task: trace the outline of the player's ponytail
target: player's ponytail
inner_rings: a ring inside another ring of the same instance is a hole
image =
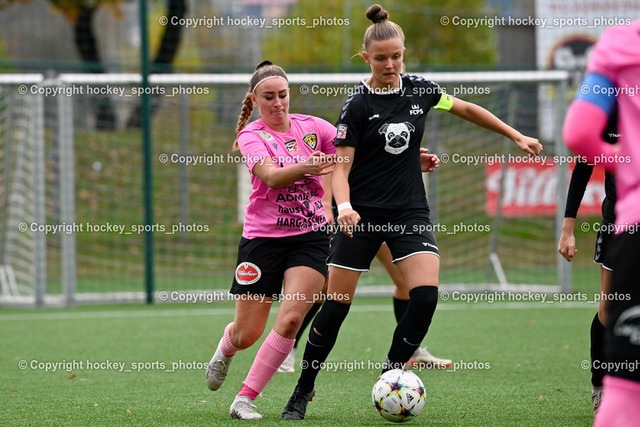
[[[397,24],[388,20],[390,14],[378,4],[374,4],[367,9],[366,16],[372,23],[365,32],[363,45],[359,53],[360,55],[367,50],[372,41],[383,41],[391,39],[398,38],[404,43],[405,39],[405,36],[401,27]]]
[[[253,105],[250,93],[247,93],[243,102],[241,113],[239,117],[236,129],[236,135],[245,127],[247,122],[251,116],[253,109]],[[233,150],[238,150],[239,148],[236,138],[233,145]]]
[[[282,68],[266,60],[257,65],[255,71],[250,80],[249,87],[249,91],[244,98],[241,113],[238,119],[236,130],[236,134],[240,133],[247,123],[253,112],[253,103],[251,95],[255,92],[256,87],[266,79],[273,77],[277,77],[282,78],[288,81],[286,74]],[[233,150],[238,150],[239,148],[237,138],[233,145]]]

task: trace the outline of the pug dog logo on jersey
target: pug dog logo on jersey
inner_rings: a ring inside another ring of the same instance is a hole
[[[379,130],[379,133],[385,136],[385,151],[395,155],[399,154],[406,150],[409,146],[410,135],[412,131],[416,131],[414,125],[406,121],[402,123],[386,123],[381,126]]]

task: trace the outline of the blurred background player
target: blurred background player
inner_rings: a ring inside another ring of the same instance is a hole
[[[289,87],[287,77],[283,69],[266,61],[258,65],[250,81],[250,89],[245,98],[237,127],[238,136],[235,146],[239,147],[251,175],[252,191],[245,213],[242,237],[238,248],[237,267],[230,293],[237,294],[234,321],[226,326],[224,333],[206,371],[206,384],[212,390],[218,390],[226,378],[230,364],[236,352],[247,348],[256,342],[264,331],[273,302],[284,292],[274,326],[261,346],[240,391],[230,406],[231,418],[259,420],[263,416],[255,411],[253,401],[262,392],[292,348],[297,331],[313,300],[322,289],[327,275],[326,257],[330,248],[327,233],[317,229],[327,225],[323,202],[323,181],[329,177],[335,162],[335,148],[332,143],[336,135],[336,127],[323,120],[315,117],[289,113]],[[255,105],[259,108],[261,118],[246,126]]]
[[[337,163],[332,178],[333,195],[338,206],[337,226],[344,232],[333,234],[328,262],[330,267],[326,300],[313,322],[305,348],[304,363],[298,383],[282,414],[283,419],[304,419],[307,404],[314,395],[315,379],[336,341],[341,324],[347,316],[360,274],[368,269],[382,242],[386,242],[409,288],[409,303],[405,313],[395,330],[383,371],[404,367],[426,335],[437,304],[439,277],[439,256],[421,174],[420,161],[420,145],[425,127],[426,115],[431,108],[450,113],[509,138],[522,150],[535,156],[543,149],[538,140],[523,135],[483,108],[447,95],[437,84],[419,77],[400,73],[404,54],[404,33],[398,25],[387,20],[389,14],[377,4],[367,10],[366,17],[373,22],[365,32],[362,56],[371,69],[372,75],[361,83],[342,108],[336,141],[338,157],[352,160]],[[341,301],[332,300],[331,295],[340,295]]]
[[[606,371],[602,363],[604,359],[604,342],[607,313],[607,305],[613,261],[611,257],[611,241],[613,237],[613,225],[615,221],[615,203],[616,199],[614,175],[609,172],[605,172],[605,197],[602,203],[602,220],[598,231],[595,248],[594,262],[600,265],[600,296],[598,310],[593,319],[590,331],[591,382],[592,388],[592,405],[595,414],[598,410],[602,397],[602,382]],[[567,261],[571,262],[578,251],[576,247],[574,232],[576,217],[594,166],[581,161],[577,161],[571,177],[567,198],[561,236],[558,245],[558,250]],[[617,140],[617,115],[614,110],[602,135],[603,139],[611,144],[615,144]]]
[[[637,425],[640,418],[640,328],[640,289],[638,282],[640,274],[640,19],[628,25],[612,27],[606,30],[590,54],[586,75],[576,98],[571,105],[564,123],[563,134],[568,148],[586,157],[587,162],[603,166],[616,174],[616,234],[611,245],[613,265],[607,318],[605,348],[606,360],[612,367],[603,380],[603,395],[595,421],[594,426],[626,426]],[[614,147],[603,140],[602,133],[617,106],[618,118],[618,144]]]

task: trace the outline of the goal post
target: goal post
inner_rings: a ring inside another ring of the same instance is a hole
[[[28,88],[42,83],[44,79],[42,75],[32,74],[0,74],[0,187],[2,196],[0,214],[0,225],[2,232],[0,239],[0,300],[17,304],[44,305],[46,292],[46,241],[43,235],[26,233],[24,228],[33,222],[45,222],[45,187],[44,102],[43,97],[37,94],[29,93]]]
[[[126,118],[140,100],[140,74],[62,74],[50,80],[38,75],[0,76],[0,174],[3,202],[0,270],[1,304],[16,303],[18,296],[37,305],[138,301],[145,301],[142,221],[141,130],[125,126]],[[560,133],[569,100],[568,73],[561,71],[415,73],[441,85],[448,93],[483,106],[525,134],[542,138],[546,164],[534,163],[506,139],[445,113],[430,111],[422,144],[441,157],[441,166],[435,173],[423,174],[441,256],[441,289],[464,291],[565,292],[571,291],[571,267],[555,250],[561,226],[569,172],[568,164],[555,161],[569,157]],[[250,189],[246,167],[239,162],[240,155],[231,151],[238,116],[251,74],[161,74],[148,77],[157,107],[152,122],[154,171],[153,192],[156,219],[153,226],[157,301],[173,301],[172,295],[187,291],[227,291],[233,274],[243,212]],[[365,74],[289,74],[292,113],[315,115],[335,124],[343,104]],[[114,107],[118,130],[105,132],[87,118],[94,105],[90,98],[97,95],[109,97]],[[391,281],[382,267],[374,262],[371,272],[362,276],[357,293],[361,295],[392,295]],[[17,229],[17,223],[59,226],[59,233]],[[28,176],[24,184],[15,185],[18,168]],[[20,85],[26,85],[29,93],[20,94]],[[29,242],[21,253],[20,239]],[[31,203],[20,207],[21,197]]]

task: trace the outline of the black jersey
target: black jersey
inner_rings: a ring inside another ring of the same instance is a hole
[[[425,127],[425,121],[428,111],[439,103],[444,92],[437,84],[423,78],[404,74],[400,76],[400,88],[393,91],[383,92],[373,89],[363,82],[358,85],[354,93],[344,105],[338,124],[338,134],[334,144],[355,147],[355,154],[348,180],[350,187],[350,200],[353,205],[374,208],[400,208],[427,207],[426,194],[422,180],[419,150]]]
[[[578,210],[585,192],[588,181],[589,182],[594,166],[581,162],[577,162],[572,174],[568,192],[564,216],[568,218],[576,218]],[[604,221],[611,224],[615,224],[615,212],[616,194],[614,174],[607,172],[605,174],[605,197],[602,203],[602,216]],[[609,117],[605,130],[603,131],[602,138],[607,142],[613,144],[617,143],[617,107]]]

